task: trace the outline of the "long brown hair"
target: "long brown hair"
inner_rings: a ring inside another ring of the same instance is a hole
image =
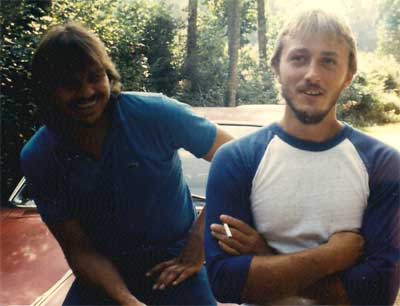
[[[49,124],[55,117],[54,108],[50,100],[50,98],[58,86],[66,86],[71,83],[72,77],[85,71],[92,65],[97,65],[104,69],[110,81],[111,93],[115,95],[119,94],[121,90],[121,78],[114,65],[107,53],[104,45],[97,36],[81,25],[75,22],[69,22],[63,25],[59,25],[52,28],[44,35],[34,55],[32,63],[32,86],[34,98],[39,108],[39,111],[45,124]]]

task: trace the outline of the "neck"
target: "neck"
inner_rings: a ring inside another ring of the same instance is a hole
[[[71,135],[74,142],[79,143],[90,143],[91,141],[95,141],[100,137],[106,134],[111,124],[111,120],[110,116],[105,112],[102,117],[92,126],[75,126],[72,130],[75,132]]]
[[[299,121],[295,115],[290,111],[289,107],[286,107],[284,117],[279,123],[283,130],[290,135],[303,140],[315,142],[324,142],[332,138],[339,132],[343,125],[343,124],[338,121],[336,117],[335,109],[326,116],[320,123],[316,124],[305,124]]]

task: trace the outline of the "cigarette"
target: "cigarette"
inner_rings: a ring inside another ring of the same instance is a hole
[[[232,234],[230,229],[227,223],[223,223],[224,229],[226,234],[228,238],[232,238]]]

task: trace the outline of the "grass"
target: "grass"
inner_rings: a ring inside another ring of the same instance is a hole
[[[400,151],[400,123],[393,123],[395,124],[390,124],[379,126],[371,126],[373,127],[362,128],[362,131],[388,144],[393,147],[399,151]]]

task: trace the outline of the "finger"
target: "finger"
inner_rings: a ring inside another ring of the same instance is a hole
[[[150,270],[146,273],[146,276],[151,276],[157,273],[159,273],[165,269],[175,264],[175,259],[171,259],[173,260],[169,260],[156,265]]]
[[[171,285],[173,281],[177,279],[179,275],[183,272],[184,268],[183,266],[179,265],[174,265],[164,270],[160,275],[156,283],[153,287],[154,289],[158,289],[162,290]]]
[[[223,243],[223,245],[225,245],[229,247],[229,249],[233,249],[237,254],[243,254],[245,253],[245,249],[243,245],[240,243],[234,238],[229,238],[224,234],[222,235],[217,233],[213,235],[218,241],[218,243]]]
[[[192,267],[184,270],[179,276],[172,284],[174,286],[178,285],[179,284],[187,279],[199,271],[199,270]]]
[[[236,218],[226,215],[222,215],[221,214],[220,219],[223,223],[226,223],[232,227],[233,227],[244,233],[245,235],[249,235],[255,232],[255,230],[250,226],[244,222]]]
[[[222,241],[218,241],[218,243],[222,250],[229,254],[234,256],[238,256],[242,254],[240,253],[236,250],[237,249],[232,248],[223,242]]]
[[[223,242],[225,244],[241,253],[245,252],[244,247],[234,236],[230,238],[225,234],[213,233],[212,231],[212,236],[219,241]]]
[[[234,228],[231,224],[230,230],[232,235],[231,239],[233,237],[242,244],[244,244],[244,245],[248,242],[249,238],[250,235],[242,232],[238,229]],[[217,224],[212,224],[211,227],[212,232],[213,232],[227,236],[227,234],[225,230],[223,225]],[[259,234],[255,231],[251,234],[253,235],[257,235]]]
[[[215,224],[215,223],[210,226],[210,227],[212,231],[222,234],[226,234],[223,225],[219,224]]]
[[[228,237],[225,233],[223,234],[218,233],[214,232],[211,232],[211,235],[216,239],[219,241],[221,241],[233,248],[241,249],[241,244],[234,238],[236,237]]]

